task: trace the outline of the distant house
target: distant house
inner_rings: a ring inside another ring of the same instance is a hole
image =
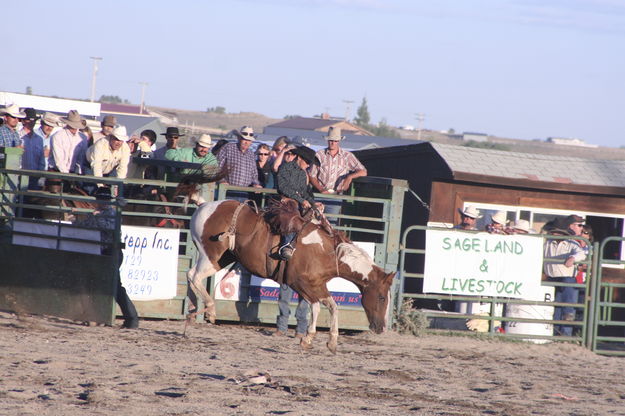
[[[462,140],[464,141],[485,142],[487,141],[488,135],[484,133],[468,132],[464,132],[462,135]]]
[[[599,146],[585,143],[583,140],[575,138],[550,137],[546,139],[546,142],[559,145],[566,145],[573,146],[590,147],[595,148]]]
[[[297,135],[297,130],[304,132],[313,131],[326,134],[330,127],[340,128],[343,135],[373,136],[373,134],[362,128],[343,119],[338,119],[330,118],[326,113],[320,118],[298,117],[284,120],[267,126],[263,129],[265,134],[288,135]],[[290,133],[281,133],[286,131]]]

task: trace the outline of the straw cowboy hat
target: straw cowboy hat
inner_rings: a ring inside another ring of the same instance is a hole
[[[462,215],[472,218],[477,219],[475,218],[480,218],[481,216],[479,212],[474,206],[470,205],[466,207],[464,211],[459,208],[458,209],[459,213]]]
[[[316,152],[312,149],[308,147],[304,146],[300,146],[290,151],[294,154],[300,157],[304,160],[310,165],[314,164],[320,167],[320,162],[316,155]]]
[[[60,120],[70,127],[76,129],[80,129],[84,128],[83,119],[80,115],[76,110],[70,110],[68,113],[67,117],[61,117]]]
[[[253,128],[249,126],[243,126],[237,133],[236,131],[236,135],[242,139],[247,140],[254,141],[255,139]]]
[[[497,211],[495,214],[491,215],[491,217],[492,221],[498,224],[505,225],[506,223],[506,212],[504,211]]]
[[[60,127],[61,125],[60,119],[58,115],[54,114],[55,113],[46,112],[43,117],[42,116],[41,122],[51,127]]]
[[[26,115],[25,113],[21,112],[19,107],[15,104],[10,104],[5,108],[1,110],[0,114],[3,115],[8,115],[15,118],[19,118],[20,119],[25,117]]]
[[[514,224],[513,229],[517,231],[520,231],[525,233],[529,233],[530,231],[530,226],[529,221],[522,219],[518,219]]]
[[[110,135],[118,140],[125,142],[129,142],[129,137],[127,133],[126,127],[122,125],[119,125],[115,127]]]
[[[212,140],[210,135],[208,134],[202,134],[197,142],[197,145],[208,148],[212,147]]]
[[[336,127],[330,127],[328,131],[328,135],[324,136],[324,139],[328,141],[342,141],[346,137],[341,135],[341,131],[340,128]]]

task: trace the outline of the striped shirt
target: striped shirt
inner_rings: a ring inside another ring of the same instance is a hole
[[[256,157],[254,151],[248,148],[245,154],[239,150],[238,143],[228,143],[221,148],[218,154],[218,158],[220,170],[227,167],[227,174],[224,181],[231,185],[244,187],[256,185],[260,185],[256,163]]]
[[[332,189],[336,190],[340,182],[349,174],[366,168],[362,164],[352,153],[341,148],[340,147],[338,153],[333,157],[327,149],[319,150],[316,154],[320,162],[320,167],[313,164],[310,170],[310,176],[317,179],[324,190]]]

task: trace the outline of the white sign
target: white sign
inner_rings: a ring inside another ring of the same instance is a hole
[[[125,245],[123,262],[120,268],[121,281],[129,296],[133,300],[147,300],[170,299],[176,297],[177,281],[179,237],[179,230],[173,229],[127,226],[121,225],[121,239]]]
[[[536,236],[516,235],[502,235],[483,233],[466,233],[458,231],[426,230],[426,248],[423,293],[435,293],[503,297],[511,298],[532,299],[541,298],[543,291],[540,286],[542,269],[544,239]]]
[[[219,271],[213,278],[215,298],[219,300],[225,300],[246,301],[244,294],[240,291],[241,283],[241,275],[237,267],[231,271],[227,268]],[[357,286],[350,282],[340,277],[336,277],[327,282],[327,287],[335,301],[338,305],[355,306],[360,306],[361,294]],[[249,296],[253,301],[272,300],[277,300],[279,295],[279,284],[271,279],[265,279],[252,274],[249,285]],[[354,244],[363,249],[372,258],[374,257],[375,243],[363,242],[354,242]]]

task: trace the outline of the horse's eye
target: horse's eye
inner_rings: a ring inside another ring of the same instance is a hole
[[[379,294],[378,299],[380,302],[384,302],[385,301],[385,297],[381,295],[380,296]]]

